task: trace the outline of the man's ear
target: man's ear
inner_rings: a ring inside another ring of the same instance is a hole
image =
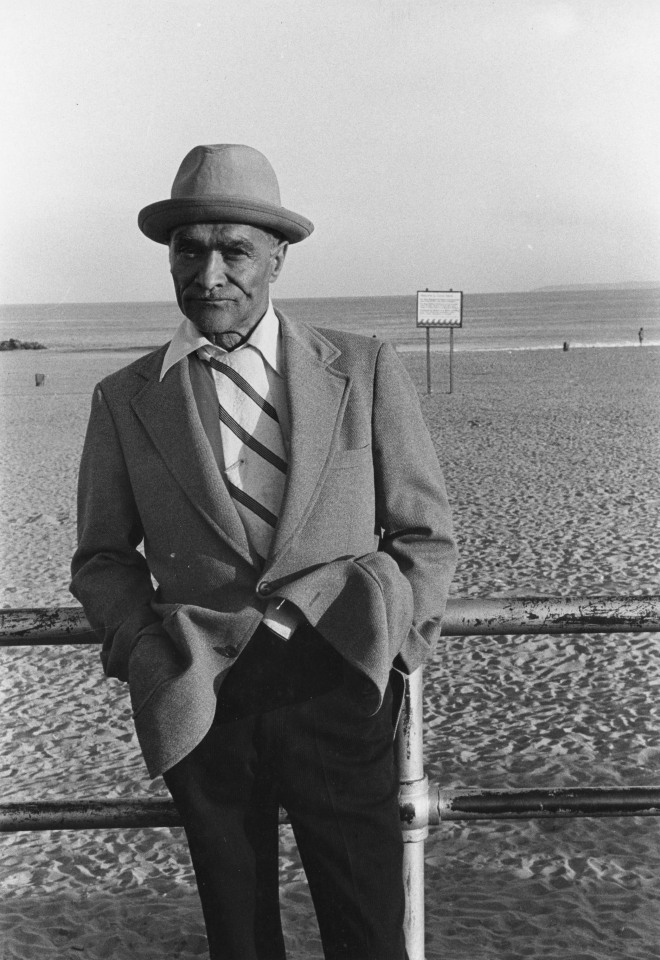
[[[289,245],[288,241],[281,241],[273,252],[272,255],[272,268],[269,280],[270,283],[274,283],[282,270],[288,249]]]

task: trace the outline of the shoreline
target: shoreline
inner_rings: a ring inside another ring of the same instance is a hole
[[[522,346],[475,347],[454,345],[453,354],[479,354],[559,352],[568,352],[576,350],[645,349],[660,347],[660,341],[649,341],[642,344],[627,341],[615,342],[569,343],[569,350],[563,351],[563,344]],[[130,346],[119,347],[115,346],[71,347],[63,346],[43,347],[47,354],[38,351],[40,357],[55,355],[72,355],[77,356],[103,354],[136,354],[143,355],[158,349],[168,341],[156,345]],[[426,353],[426,344],[407,344],[381,338],[383,342],[388,342],[400,353]],[[0,355],[16,356],[27,354],[33,356],[36,351],[30,349],[20,350],[0,351]],[[449,353],[449,344],[431,344],[430,353],[435,354]]]

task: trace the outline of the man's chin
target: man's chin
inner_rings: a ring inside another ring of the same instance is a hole
[[[232,329],[239,325],[240,321],[235,317],[231,308],[234,305],[227,302],[207,303],[195,302],[184,302],[184,313],[203,334],[221,333]]]

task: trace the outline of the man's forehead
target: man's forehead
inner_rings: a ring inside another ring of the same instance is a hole
[[[218,242],[238,241],[255,242],[268,237],[267,233],[259,228],[246,224],[211,222],[183,224],[172,232],[170,239],[173,240],[182,235],[203,242]]]

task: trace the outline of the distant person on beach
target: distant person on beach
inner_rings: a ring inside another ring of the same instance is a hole
[[[643,327],[640,327],[638,334],[639,344],[642,345],[643,343],[644,335],[644,331]]]
[[[197,146],[183,159],[169,198],[143,208],[138,223],[145,236],[168,247],[176,298],[184,317],[170,342],[97,384],[80,468],[78,547],[72,561],[72,590],[103,642],[101,657],[107,675],[128,682],[138,737],[150,776],[162,774],[183,820],[197,880],[213,960],[277,960],[285,956],[278,901],[278,806],[287,808],[312,894],[326,957],[336,960],[404,960],[402,846],[392,739],[404,681],[433,651],[457,557],[441,471],[412,386],[392,347],[371,337],[317,329],[274,310],[268,292],[283,268],[288,246],[309,237],[313,223],[281,205],[277,178],[266,157],[248,146]]]

